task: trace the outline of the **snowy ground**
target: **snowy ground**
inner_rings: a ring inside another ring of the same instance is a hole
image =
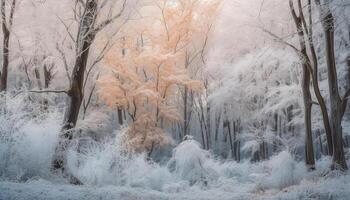
[[[281,199],[350,200],[350,175],[341,175],[329,173],[330,158],[324,157],[316,162],[317,171],[307,172],[303,161],[298,161],[287,151],[283,151],[266,161],[251,164],[248,160],[238,163],[227,160],[221,160],[211,153],[201,148],[199,143],[191,139],[183,142],[176,147],[169,161],[160,164],[148,161],[144,155],[126,154],[118,138],[108,138],[102,141],[86,140],[84,145],[77,151],[74,141],[67,151],[67,167],[72,174],[85,184],[81,186],[68,185],[66,180],[56,174],[52,174],[50,169],[55,146],[57,145],[61,119],[54,114],[39,121],[31,120],[31,116],[23,115],[15,110],[22,105],[19,100],[12,112],[14,114],[8,118],[0,117],[0,200],[124,200],[149,200],[153,199],[160,200],[167,199],[204,200],[269,199],[274,200]]]
[[[166,193],[138,188],[109,186],[99,187],[80,186],[62,185],[56,185],[46,181],[41,180],[28,183],[22,183],[0,182],[0,200],[30,200],[34,199],[41,200],[83,200],[81,199],[92,200],[98,199],[105,200],[114,200],[118,199],[122,200],[141,199],[147,200],[176,199],[245,199],[249,199],[254,196],[250,194],[234,194],[222,191],[211,190],[205,191],[190,191],[182,193]]]
[[[198,190],[194,189],[181,193],[166,193],[138,188],[111,186],[96,187],[90,186],[85,186],[59,185],[43,180],[30,181],[26,183],[0,182],[0,199],[3,200],[117,200],[134,200],[138,199],[146,200],[185,199],[191,200],[204,199],[221,200],[258,199],[271,200],[284,199],[293,200],[297,199],[334,200],[348,200],[350,197],[350,175],[327,179],[319,182],[303,180],[299,185],[288,187],[280,191],[273,190],[254,192],[256,193],[233,193],[225,190],[225,188],[204,190]],[[234,187],[240,187],[238,184]]]
[[[113,175],[109,174],[111,179],[107,179],[103,167],[97,168],[96,160],[88,165],[95,165],[97,171],[84,169],[78,177],[86,184],[82,186],[69,185],[64,178],[49,176],[46,180],[39,177],[32,177],[26,181],[7,180],[7,178],[2,178],[0,182],[0,200],[117,200],[226,200],[244,200],[248,199],[267,200],[350,200],[350,174],[338,174],[328,170],[329,158],[320,159],[317,163],[317,170],[313,172],[307,172],[304,167],[304,163],[295,161],[288,152],[282,152],[267,161],[254,164],[247,162],[240,163],[230,162],[221,162],[206,156],[199,158],[201,163],[200,167],[188,160],[196,160],[192,156],[184,157],[176,161],[177,169],[172,171],[170,165],[164,166],[157,164],[148,163],[141,157],[134,158],[133,161],[127,162],[127,166],[120,175]],[[174,151],[175,161],[178,153],[182,154],[181,150],[191,150],[193,155],[200,156],[195,142],[188,142],[179,146],[178,152]]]

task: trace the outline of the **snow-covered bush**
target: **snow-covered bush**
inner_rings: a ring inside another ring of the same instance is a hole
[[[270,160],[260,163],[264,170],[263,176],[259,177],[258,189],[264,189],[262,190],[271,189],[282,189],[292,185],[298,184],[306,173],[306,168],[303,163],[298,163],[288,151],[282,151],[277,155],[273,156]]]
[[[106,185],[114,185],[136,187],[152,189],[161,191],[164,184],[168,183],[172,181],[172,176],[168,169],[150,161],[147,159],[145,154],[135,154],[128,152],[127,147],[121,142],[125,141],[122,138],[124,129],[115,134],[117,138],[113,139],[110,137],[100,143],[88,138],[73,142],[77,145],[71,145],[68,155],[68,166],[75,176],[85,184],[90,185],[97,185],[101,186]]]
[[[41,104],[31,102],[27,95],[19,95],[14,98],[7,96],[6,99],[6,103],[1,101],[0,106],[1,113],[0,118],[0,175],[2,178],[14,180],[21,180],[31,178],[36,176],[47,177],[50,175],[51,160],[58,140],[58,134],[60,130],[61,117],[57,110],[48,110],[45,112],[41,112]]]
[[[189,138],[178,145],[173,151],[173,156],[168,164],[171,171],[173,171],[176,175],[182,179],[189,181],[191,185],[199,181],[205,181],[207,175],[207,171],[204,164],[205,160],[209,158],[209,152],[202,149],[200,144],[196,141],[191,138]]]
[[[247,159],[239,163],[232,161],[223,161],[216,159],[212,153],[201,148],[201,144],[189,137],[173,149],[173,154],[167,164],[160,164],[148,159],[146,154],[136,154],[128,152],[122,139],[124,129],[111,133],[104,133],[105,130],[101,129],[104,139],[98,140],[87,136],[74,139],[68,150],[68,170],[86,185],[97,186],[113,185],[152,190],[169,193],[178,193],[202,190],[217,190],[221,191],[246,193],[258,191],[279,190],[299,183],[306,179],[318,179],[328,168],[329,158],[322,160],[317,163],[318,172],[308,174],[303,162],[297,162],[289,152],[284,151],[266,161],[258,163],[250,163]],[[63,115],[61,111],[48,109],[44,112],[38,111],[40,104],[29,102],[23,103],[27,95],[20,95],[14,98],[7,98],[7,104],[2,103],[0,109],[2,113],[0,117],[0,175],[2,179],[22,181],[40,178],[54,180],[58,177],[50,171],[52,158],[58,139]]]

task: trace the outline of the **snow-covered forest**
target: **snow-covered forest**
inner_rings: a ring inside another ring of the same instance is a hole
[[[271,199],[350,200],[350,112],[348,100],[350,96],[350,0],[0,0],[0,200],[46,200],[183,199],[202,200]]]

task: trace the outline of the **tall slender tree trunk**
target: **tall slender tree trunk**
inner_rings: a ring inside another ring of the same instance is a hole
[[[235,120],[233,123],[233,147],[234,151],[233,152],[233,156],[236,161],[238,160],[237,155],[237,126]]]
[[[211,109],[209,104],[207,101],[206,114],[207,118],[206,119],[207,135],[207,141],[208,149],[212,148],[211,147],[211,138],[212,140],[211,133]]]
[[[232,135],[230,122],[227,120],[226,123],[226,125],[228,129],[228,133],[230,146],[231,152],[231,157],[234,158],[234,151]]]
[[[202,121],[200,121],[201,134],[203,146],[203,149],[206,149],[206,142],[204,130]]]
[[[97,2],[94,0],[88,0],[86,4],[86,9],[79,27],[77,39],[76,50],[77,55],[71,78],[72,82],[68,93],[69,99],[69,104],[67,108],[65,118],[63,130],[67,131],[75,127],[76,123],[78,119],[79,113],[83,98],[83,89],[84,77],[88,59],[90,48],[92,44],[96,34],[93,29],[97,15]]]
[[[348,169],[345,157],[343,142],[342,125],[341,126],[343,116],[347,105],[346,106],[347,99],[342,99],[339,93],[337,71],[336,66],[334,44],[334,18],[330,9],[330,0],[325,0],[321,6],[320,0],[314,0],[320,9],[320,13],[322,26],[324,31],[325,45],[327,66],[328,72],[328,79],[330,102],[330,107],[331,125],[333,140],[333,158],[332,169],[348,170]]]
[[[287,114],[288,128],[288,132],[293,134],[291,135],[294,135],[294,128],[292,122],[294,116],[293,115],[294,106],[292,105],[288,107],[287,110]]]
[[[318,75],[318,61],[314,44],[313,37],[313,24],[312,9],[311,0],[308,0],[308,5],[309,25],[306,24],[306,22],[302,9],[301,0],[299,0],[300,17],[302,17],[302,22],[304,25],[306,33],[307,40],[310,47],[311,55],[313,66],[312,68],[311,66],[311,62],[309,58],[307,63],[308,63],[310,67],[311,68],[308,68],[313,70],[314,71],[310,72],[312,75],[312,77],[314,92],[320,107],[324,126],[327,140],[328,152],[327,150],[328,155],[333,155],[333,142],[331,129],[330,122],[328,114],[328,112],[325,101],[323,97],[319,88]]]
[[[2,70],[0,84],[0,92],[8,90],[7,89],[8,69],[9,61],[9,44],[10,34],[6,27],[6,25],[3,25],[3,57]]]
[[[188,127],[189,123],[188,114],[188,88],[189,87],[185,86],[184,93],[184,108],[183,112],[184,118],[183,133],[183,137],[184,136],[188,135]]]
[[[313,146],[312,130],[311,117],[312,103],[312,99],[310,89],[311,78],[311,74],[308,63],[306,59],[308,57],[307,54],[306,46],[304,37],[303,22],[302,10],[299,10],[301,16],[297,16],[292,0],[289,0],[290,8],[292,16],[298,32],[299,41],[301,50],[300,51],[300,56],[302,63],[302,87],[304,107],[304,114],[305,136],[305,160],[307,167],[311,170],[315,170],[315,162]]]
[[[215,134],[214,139],[216,143],[218,140],[219,130],[220,126],[221,116],[222,114],[221,113],[217,113],[215,119]]]
[[[1,0],[1,9],[0,7],[2,24],[3,39],[2,66],[2,70],[0,74],[0,92],[6,91],[7,89],[8,72],[9,64],[9,52],[10,32],[13,22],[14,11],[16,6],[16,0],[12,0],[12,1],[10,9],[10,14],[8,18],[8,22],[7,23],[6,10],[6,0]]]
[[[121,108],[118,108],[117,112],[118,114],[118,119],[119,125],[123,125],[123,112]]]
[[[277,138],[278,136],[278,115],[276,112],[273,116],[274,120],[274,126],[273,130],[275,134],[276,139],[273,140],[273,152],[277,152],[278,142]]]
[[[72,130],[75,126],[77,122],[81,105],[83,100],[83,85],[85,72],[87,64],[90,47],[93,42],[96,33],[93,29],[97,15],[97,0],[88,0],[85,5],[85,8],[83,16],[79,25],[78,34],[76,44],[76,51],[77,55],[74,67],[71,78],[72,80],[70,88],[68,92],[68,107],[67,105],[64,121],[60,143],[59,143],[54,157],[53,166],[56,169],[62,169],[63,172],[65,172],[66,158],[65,151],[68,145],[69,145],[69,141],[73,139],[73,132]]]
[[[237,141],[237,151],[236,149],[237,157],[237,162],[240,162],[241,158],[241,150],[240,152],[241,146],[240,147],[241,143],[240,139],[237,140]],[[237,128],[236,126],[237,130],[237,137],[239,138],[239,135],[241,131],[241,127],[239,119],[237,122]]]
[[[305,133],[305,148],[306,164],[310,170],[316,169],[315,168],[315,163],[313,145],[312,131],[311,118],[311,114],[312,104],[310,88],[310,74],[306,68],[307,67],[303,66],[303,82],[302,86],[304,102],[304,113]]]

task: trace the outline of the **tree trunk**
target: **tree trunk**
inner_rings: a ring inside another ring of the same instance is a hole
[[[5,27],[5,30],[3,25],[3,61],[3,66],[1,75],[0,86],[0,92],[8,90],[7,89],[8,69],[9,61],[9,42],[10,34],[8,30]]]
[[[237,153],[236,151],[237,155],[237,162],[240,162],[241,158],[241,154],[239,153],[241,153],[240,148],[241,150],[240,144],[241,146],[241,142],[238,138],[237,145]],[[240,122],[241,121],[237,120],[237,134],[239,138],[239,134],[241,133],[241,127]]]
[[[221,112],[217,113],[216,112],[215,125],[215,134],[214,139],[216,143],[218,140],[219,131],[221,118]]]
[[[313,63],[312,79],[313,83],[314,92],[320,107],[324,126],[327,140],[328,152],[327,150],[328,155],[333,155],[333,142],[331,128],[327,109],[326,104],[319,88],[318,77],[318,61],[315,48],[314,46],[313,37],[313,22],[312,13],[311,0],[308,0],[308,7],[309,21],[308,30],[306,29],[307,25],[302,10],[301,1],[299,1],[299,6],[300,12],[301,17],[305,20],[301,21],[303,22],[305,27],[305,31],[308,32],[306,35],[308,43],[310,47],[311,55]],[[311,61],[308,61],[310,68],[311,70]]]
[[[287,112],[288,128],[288,132],[293,134],[291,135],[294,135],[294,128],[292,122],[294,116],[293,115],[294,106],[292,105],[287,108]]]
[[[237,127],[236,122],[233,122],[233,149],[234,149],[233,153],[233,157],[236,161],[238,160],[237,155]]]
[[[1,0],[1,17],[2,21],[3,39],[3,62],[2,71],[0,74],[0,92],[6,91],[7,89],[8,70],[9,64],[9,48],[10,36],[11,36],[10,32],[12,27],[14,14],[17,1],[18,0],[12,0],[10,11],[8,18],[8,22],[7,20],[6,13],[6,2],[5,0]]]
[[[51,82],[53,76],[52,73],[51,69],[53,68],[48,68],[45,64],[44,69],[44,86],[45,88],[49,88],[49,86]],[[52,65],[51,67],[53,67]]]
[[[36,79],[39,90],[42,90],[42,86],[41,81],[40,73],[38,69],[39,68],[35,68],[34,72]]]
[[[273,151],[274,153],[277,152],[278,140],[277,141],[278,133],[278,115],[276,112],[274,115],[274,128],[273,130],[275,134],[276,139],[273,140]]]
[[[311,110],[312,108],[310,86],[310,74],[306,68],[307,67],[303,66],[303,85],[302,85],[304,104],[304,113],[305,133],[305,154],[306,164],[310,170],[314,170],[315,168],[315,163],[313,145],[312,131],[311,120]]]
[[[118,115],[118,119],[119,125],[123,125],[123,113],[121,108],[118,108],[117,111]]]
[[[207,107],[206,112],[207,116],[206,121],[207,127],[206,125],[207,129],[207,144],[208,150],[210,149],[211,145],[211,137],[212,139],[211,134],[211,111],[210,106],[207,102]]]
[[[296,14],[292,0],[290,0],[290,8],[292,16],[298,32],[299,41],[301,50],[300,51],[301,55],[300,55],[302,63],[302,87],[304,107],[304,112],[305,134],[305,161],[307,166],[309,170],[315,170],[315,162],[313,146],[312,132],[311,117],[312,103],[312,99],[310,89],[311,77],[311,73],[308,68],[309,66],[306,58],[308,58],[307,53],[306,46],[304,38],[304,33],[302,21],[303,20],[302,15],[302,10],[300,10],[300,17]]]
[[[319,0],[314,0],[320,9],[321,22],[324,30],[325,45],[328,74],[328,80],[330,100],[330,107],[331,125],[333,140],[333,158],[332,169],[348,170],[347,164],[345,158],[343,143],[342,130],[342,126],[341,126],[343,115],[347,106],[343,104],[345,99],[341,99],[339,92],[338,83],[337,71],[336,66],[334,44],[334,19],[329,6],[329,0],[325,0],[324,4],[321,5]]]
[[[88,59],[91,44],[92,44],[95,37],[95,33],[93,29],[97,15],[97,2],[94,0],[88,0],[85,6],[86,6],[85,12],[78,30],[77,45],[76,51],[77,55],[75,62],[74,68],[71,77],[72,81],[68,95],[69,97],[69,106],[67,107],[64,125],[63,130],[67,131],[75,127],[78,117],[80,109],[81,104],[83,99],[83,87],[84,77]]]
[[[63,172],[65,172],[66,158],[65,152],[69,143],[69,141],[73,139],[73,132],[72,130],[75,126],[77,122],[81,105],[83,98],[83,85],[86,66],[87,64],[90,47],[93,42],[96,33],[93,29],[97,15],[97,0],[88,0],[86,3],[84,12],[79,26],[77,39],[76,44],[76,51],[77,55],[74,67],[71,78],[72,80],[70,88],[68,92],[68,105],[66,111],[62,132],[60,143],[56,149],[56,154],[54,158],[53,165],[54,169],[62,169]]]
[[[228,133],[230,146],[231,152],[231,157],[234,158],[234,150],[232,138],[231,127],[230,123],[228,120],[225,122],[227,129],[228,127]]]
[[[200,120],[201,135],[202,139],[203,147],[203,149],[206,149],[206,143],[204,130],[202,120]]]
[[[3,58],[2,66],[2,70],[0,80],[0,92],[6,91],[7,89],[8,70],[9,60],[9,46],[10,34],[10,30],[8,29],[6,17],[6,5],[5,0],[2,0],[1,3],[1,9],[2,21],[3,41],[3,51],[2,60]]]
[[[189,123],[188,114],[188,88],[189,87],[185,86],[184,93],[184,111],[183,109],[184,119],[183,132],[183,136],[186,136],[188,133],[188,127]]]

